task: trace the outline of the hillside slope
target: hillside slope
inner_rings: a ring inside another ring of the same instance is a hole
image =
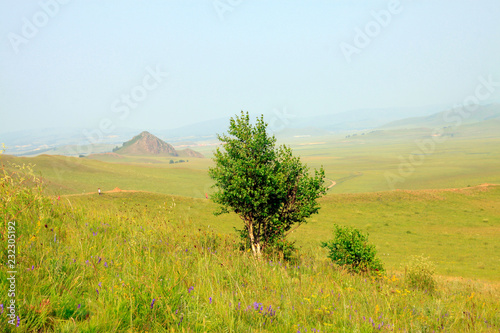
[[[122,147],[115,151],[115,153],[123,155],[162,155],[179,156],[174,147],[153,135],[146,131],[143,132],[124,143]]]
[[[114,150],[114,153],[121,155],[140,156],[156,155],[157,156],[175,156],[186,157],[203,158],[203,155],[190,149],[186,149],[178,151],[171,145],[146,131],[144,131],[123,144],[123,146],[118,149]]]
[[[485,122],[496,120],[500,120],[500,104],[489,104],[491,105],[478,106],[475,110],[471,108],[471,110],[456,108],[433,114],[428,116],[408,118],[391,122],[380,127],[380,129],[411,128],[437,128],[451,126],[458,126],[464,124],[469,124]]]

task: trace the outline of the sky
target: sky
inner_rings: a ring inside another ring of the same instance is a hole
[[[241,110],[267,115],[280,109],[295,116],[333,114],[356,109],[422,107],[434,105],[453,106],[474,94],[482,78],[490,83],[491,92],[480,102],[500,101],[500,0],[350,1],[346,0],[314,1],[215,0],[201,1],[143,1],[51,0],[29,1],[0,0],[0,133],[45,128],[100,128],[110,134],[117,126],[147,130],[175,128],[197,122],[234,115]]]

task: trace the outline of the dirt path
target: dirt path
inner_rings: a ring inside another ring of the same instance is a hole
[[[115,189],[107,191],[103,191],[101,192],[102,194],[109,193],[116,193],[125,192],[130,193],[143,192],[147,192],[149,191],[131,190],[124,190],[117,188],[115,188]],[[61,195],[61,197],[75,196],[88,195],[95,195],[99,193],[97,192],[87,192],[85,193],[81,193]]]
[[[326,188],[329,189],[337,184],[336,183],[336,182],[330,179],[326,178],[325,179],[331,182],[331,184]]]

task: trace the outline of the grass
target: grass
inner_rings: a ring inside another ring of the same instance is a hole
[[[291,264],[271,258],[257,261],[247,252],[242,252],[234,235],[223,233],[188,214],[190,205],[201,200],[146,193],[116,193],[99,196],[72,196],[59,199],[39,197],[28,191],[20,201],[16,193],[26,190],[22,188],[9,192],[13,200],[6,206],[2,206],[2,225],[17,213],[18,229],[17,300],[20,323],[19,331],[69,332],[123,332],[127,331],[154,332],[266,332],[399,331],[455,331],[494,332],[500,329],[499,289],[494,285],[476,281],[439,279],[435,293],[410,288],[402,273],[388,271],[387,275],[373,278],[349,274],[336,268],[318,251],[304,249],[298,263]],[[5,332],[18,331],[8,324],[5,313],[0,315],[0,329]],[[1,283],[6,287],[6,268],[2,266]],[[1,304],[8,304],[5,292],[0,298]],[[1,238],[5,243],[4,227]]]
[[[290,264],[271,257],[260,261],[240,249],[233,230],[241,223],[235,214],[213,217],[215,206],[203,197],[211,183],[206,174],[210,159],[191,159],[186,163],[168,164],[169,159],[140,157],[104,161],[53,156],[30,158],[1,157],[1,163],[36,163],[36,173],[42,175],[48,186],[44,194],[28,179],[2,177],[1,242],[7,243],[7,221],[16,220],[17,262],[16,300],[20,324],[18,329],[8,324],[5,308],[0,315],[0,331],[89,332],[181,331],[188,332],[273,332],[396,331],[422,332],[438,330],[468,332],[498,332],[500,328],[500,243],[499,186],[474,187],[483,183],[500,183],[498,137],[459,138],[442,143],[399,186],[404,190],[388,191],[385,171],[397,172],[399,156],[406,156],[416,149],[413,141],[421,132],[399,133],[398,143],[377,133],[339,141],[313,139],[321,145],[300,145],[292,142],[295,151],[311,166],[325,165],[327,177],[338,182],[321,200],[321,211],[289,236],[301,248],[298,263]],[[372,278],[350,274],[332,265],[319,243],[333,238],[333,223],[352,226],[367,232],[387,270],[385,275]],[[413,255],[424,255],[436,264],[435,291],[411,288],[402,268]],[[8,290],[7,267],[5,263],[0,272],[1,286]],[[98,186],[105,191],[117,188],[139,191],[94,194]],[[0,296],[0,304],[8,305],[9,297],[6,292]]]
[[[424,140],[432,140],[429,130],[410,131],[376,132],[340,140],[332,137],[308,138],[312,142],[325,142],[309,145],[305,138],[288,142],[305,163],[314,168],[324,165],[327,178],[337,181],[337,185],[329,189],[329,193],[360,193],[392,190],[392,188],[410,190],[425,189],[461,188],[487,183],[500,184],[500,138],[496,135],[474,135],[465,133],[436,144],[433,152],[423,156],[417,142]],[[3,155],[2,159],[5,163],[9,161],[20,163],[30,162],[36,164],[36,170],[48,182],[49,190],[54,194],[69,194],[95,192],[99,186],[103,190],[111,190],[116,187],[129,190],[140,190],[199,198],[204,198],[206,193],[210,193],[212,182],[208,176],[207,171],[212,164],[211,158],[188,158],[189,162],[169,164],[170,157],[140,156],[118,158],[106,155],[97,156],[100,160],[94,159],[43,155],[31,158],[19,158]],[[407,162],[411,158],[419,163],[411,169],[407,170]],[[396,181],[388,181],[388,177],[396,177]],[[210,151],[204,151],[205,156],[210,157]],[[400,167],[405,172],[400,173]]]
[[[500,283],[500,245],[497,241],[500,237],[500,213],[497,208],[500,201],[500,186],[470,188],[458,191],[434,190],[381,192],[358,194],[331,194],[320,199],[321,207],[319,214],[312,216],[308,224],[303,225],[290,235],[290,239],[295,241],[305,252],[315,252],[326,258],[326,251],[319,248],[319,243],[333,238],[333,224],[352,226],[369,233],[369,241],[376,245],[379,255],[387,267],[394,271],[401,270],[401,265],[413,254],[424,254],[437,264],[437,275],[487,280]],[[107,193],[99,197],[97,194],[62,197],[63,202],[80,207],[89,206],[88,210],[110,208],[121,210],[129,206],[142,207],[144,213],[161,206],[175,202],[175,218],[197,224],[221,234],[234,234],[234,228],[241,228],[241,221],[234,213],[216,217],[212,214],[216,207],[210,200],[141,192],[133,193],[124,193]]]
[[[208,160],[204,159],[189,159],[189,162],[169,164],[170,158],[151,159],[161,163],[140,163],[141,158],[128,158],[124,163],[112,163],[82,158],[42,155],[34,158],[12,157],[6,155],[2,157],[2,162],[7,166],[11,163],[32,163],[36,165],[35,171],[44,178],[48,185],[49,193],[57,195],[96,192],[98,187],[105,192],[117,188],[131,190],[140,190],[193,197],[205,197],[204,193],[208,191],[211,184],[206,172]]]

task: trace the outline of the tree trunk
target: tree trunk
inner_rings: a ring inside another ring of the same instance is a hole
[[[252,251],[255,257],[259,259],[261,258],[261,247],[260,242],[257,238],[256,240],[254,234],[253,221],[249,221],[248,226],[248,232],[250,240]]]
[[[254,256],[258,258],[259,260],[261,257],[261,246],[259,242],[255,242],[257,243],[252,243],[252,250],[254,254]]]

